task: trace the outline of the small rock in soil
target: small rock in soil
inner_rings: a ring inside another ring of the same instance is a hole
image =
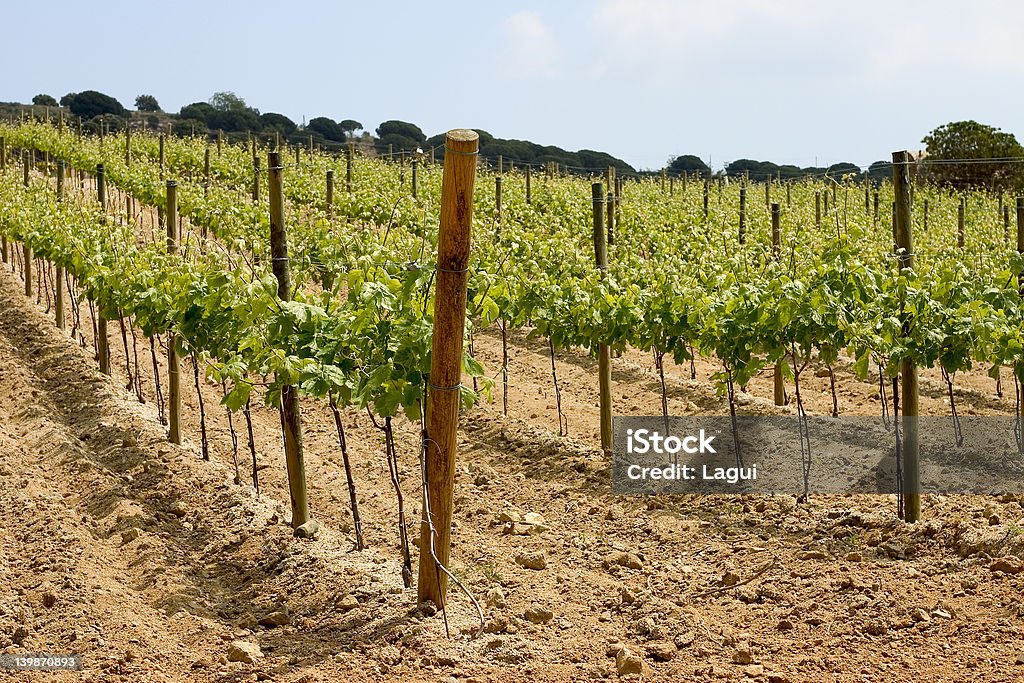
[[[359,606],[359,603],[356,597],[350,593],[346,593],[338,598],[335,602],[335,607],[343,611],[347,611],[355,608]]]
[[[504,632],[508,628],[509,624],[508,618],[504,615],[498,614],[486,622],[484,629],[486,633],[493,634],[498,634]]]
[[[500,587],[494,587],[488,591],[486,599],[486,605],[489,607],[502,607],[505,603],[505,595]]]
[[[911,611],[911,617],[914,622],[925,622],[930,621],[930,617],[927,611],[921,608],[917,608]]]
[[[779,621],[777,626],[778,630],[783,631],[791,631],[794,627],[793,623],[787,619],[783,619]]]
[[[530,551],[517,554],[515,558],[516,563],[521,567],[533,570],[542,570],[546,568],[547,564],[545,555],[539,551]]]
[[[524,612],[524,617],[533,624],[537,624],[539,625],[548,623],[554,616],[553,612],[545,607],[534,604]]]
[[[268,628],[272,628],[286,625],[290,623],[290,618],[286,612],[282,610],[278,610],[270,613],[259,619],[258,624]]]
[[[998,558],[989,565],[990,572],[1002,572],[1006,574],[1017,574],[1024,571],[1024,565],[1019,558],[1009,556]]]
[[[603,565],[606,569],[615,566],[623,566],[628,568],[640,570],[643,569],[643,563],[635,554],[622,551],[618,551],[605,556],[603,560]]]
[[[665,662],[669,661],[675,657],[677,648],[673,643],[655,643],[648,646],[647,651],[652,658],[657,661]]]
[[[744,668],[744,672],[746,676],[754,678],[763,676],[764,672],[764,668],[763,665],[756,664],[758,665],[749,665]]]
[[[742,665],[750,665],[753,661],[753,657],[752,653],[748,647],[740,647],[733,653],[733,662]]]
[[[619,675],[638,674],[642,673],[643,669],[643,662],[641,658],[624,646],[616,655],[616,669]]]
[[[262,657],[262,652],[257,644],[244,641],[233,641],[229,646],[227,654],[228,661],[237,662],[242,662],[252,664],[258,659]]]
[[[674,644],[677,649],[682,649],[690,647],[696,641],[696,633],[691,631],[677,635],[674,639]]]

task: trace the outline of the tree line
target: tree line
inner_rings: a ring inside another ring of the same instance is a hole
[[[281,113],[260,111],[231,91],[216,92],[207,100],[188,104],[175,113],[163,112],[155,96],[142,94],[135,98],[136,113],[127,110],[115,97],[93,90],[65,94],[60,100],[43,93],[32,98],[33,106],[62,107],[81,120],[86,130],[121,130],[131,121],[156,129],[168,126],[178,135],[210,134],[219,130],[232,140],[252,134],[275,137],[298,145],[311,142],[334,152],[355,141],[382,154],[410,154],[434,152],[435,158],[444,158],[444,133],[429,137],[414,123],[397,120],[384,121],[370,134],[359,121],[318,116],[300,125]],[[663,169],[641,172],[622,160],[604,152],[592,150],[569,151],[556,146],[544,146],[529,141],[499,138],[479,129],[481,158],[495,166],[499,163],[538,166],[554,164],[570,172],[591,172],[614,166],[619,175],[656,174],[745,177],[755,181],[792,180],[807,177],[850,177],[878,182],[892,177],[890,161],[878,160],[865,169],[846,161],[822,167],[802,167],[743,158],[732,161],[716,174],[699,156],[687,154],[670,157]],[[1012,134],[971,120],[944,124],[925,135],[921,142],[926,148],[916,163],[916,177],[957,189],[986,188],[994,191],[1024,189],[1024,149]],[[21,107],[19,103],[0,104],[0,114]]]

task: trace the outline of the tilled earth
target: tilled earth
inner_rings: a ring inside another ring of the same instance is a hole
[[[909,526],[896,519],[891,496],[812,496],[807,504],[788,496],[618,498],[609,493],[609,468],[599,452],[594,363],[583,354],[558,351],[559,386],[571,436],[558,437],[547,345],[518,334],[511,339],[509,416],[502,415],[500,382],[493,401],[464,414],[460,443],[452,569],[485,611],[484,634],[470,600],[453,589],[446,619],[416,606],[415,590],[403,588],[395,498],[379,434],[365,414],[344,413],[368,548],[357,552],[334,422],[325,404],[303,405],[311,505],[321,529],[314,541],[291,536],[278,413],[264,406],[253,410],[261,493],[253,489],[242,421],[237,417],[241,485],[237,483],[228,415],[218,404],[220,386],[203,382],[211,460],[200,457],[198,397],[187,384],[184,447],[169,445],[157,415],[148,344],[138,343],[146,404],[126,392],[124,352],[115,326],[111,326],[112,379],[97,373],[89,334],[83,347],[54,327],[45,307],[23,297],[21,280],[6,267],[0,277],[0,653],[80,653],[84,672],[6,674],[10,680],[161,681],[571,681],[625,678],[672,681],[1018,681],[1024,679],[1023,510],[1016,495],[926,497],[924,521]],[[631,352],[613,362],[617,414],[659,414],[659,380],[647,355]],[[669,408],[675,414],[722,414],[726,408],[708,378],[715,366],[701,359],[691,380],[689,367],[668,366]],[[958,379],[958,405],[965,414],[1009,413],[1013,404],[995,397],[995,383],[980,372]],[[409,529],[418,530],[417,427],[396,422]],[[844,414],[877,414],[877,384],[860,382],[840,367],[840,407]],[[753,381],[743,396],[744,412],[775,413],[769,376]],[[832,409],[827,376],[808,377],[804,397],[812,414]],[[935,415],[949,410],[939,378],[926,372],[921,409]],[[489,368],[500,367],[500,337],[489,331],[476,337],[476,352]]]

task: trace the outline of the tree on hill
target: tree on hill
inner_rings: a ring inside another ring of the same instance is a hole
[[[930,132],[922,141],[926,146],[927,156],[919,165],[918,171],[933,182],[963,189],[974,187],[998,190],[1019,186],[1024,175],[1020,169],[1020,160],[1024,155],[1024,149],[1013,134],[1003,132],[997,128],[972,121],[960,121],[942,125]],[[994,160],[979,163],[971,160]],[[961,164],[954,160],[965,160]]]
[[[59,103],[61,107],[69,108],[71,103],[74,99],[77,93],[67,93],[60,99]]]
[[[386,152],[390,146],[393,152],[406,151],[414,151],[418,148],[424,148],[426,137],[420,128],[414,124],[396,120],[390,120],[382,123],[377,127],[376,132],[378,139],[377,148],[379,152]]]
[[[698,157],[694,155],[682,155],[670,158],[667,167],[667,172],[676,174],[683,173],[691,173],[696,172],[703,176],[711,176],[711,170],[709,166]]]
[[[266,133],[278,133],[284,136],[288,136],[296,131],[297,127],[296,123],[286,116],[278,113],[270,112],[259,115],[259,125],[261,130]]]
[[[86,120],[107,114],[119,117],[127,117],[128,112],[119,101],[108,95],[92,90],[88,90],[75,94],[68,106],[74,115]]]
[[[244,99],[231,91],[215,92],[209,99],[209,104],[215,109],[219,111],[241,111],[249,109]]]
[[[345,133],[350,136],[353,136],[356,131],[363,129],[363,124],[355,120],[347,119],[339,122],[340,126]]]
[[[182,119],[192,119],[201,121],[206,123],[211,115],[216,111],[213,106],[205,102],[195,102],[181,108],[178,115]]]
[[[346,133],[339,124],[328,118],[324,117],[317,117],[310,120],[306,125],[306,129],[319,135],[326,140],[337,142],[344,142],[347,138]]]
[[[157,112],[161,110],[158,101],[153,95],[142,94],[136,97],[135,102],[136,109],[141,112]]]
[[[51,106],[55,107],[58,106],[58,101],[53,96],[46,94],[38,94],[32,98],[32,104],[38,106]]]

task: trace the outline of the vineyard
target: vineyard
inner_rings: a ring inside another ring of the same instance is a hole
[[[1012,623],[1020,618],[1021,506],[1015,491],[999,497],[918,495],[853,496],[619,497],[609,495],[611,414],[665,415],[871,415],[1020,415],[1024,364],[1024,199],[978,192],[955,193],[913,181],[913,161],[895,157],[893,184],[826,176],[766,184],[694,177],[617,178],[611,170],[570,176],[549,167],[479,164],[473,153],[452,145],[402,161],[346,154],[140,133],[84,137],[62,124],[0,123],[0,225],[4,260],[0,383],[10,399],[0,412],[0,444],[14,453],[2,466],[4,519],[19,519],[3,568],[22,598],[0,603],[0,645],[86,653],[85,680],[334,680],[360,672],[382,680],[574,680],[639,675],[657,680],[892,680],[904,668],[945,681],[977,668],[980,680],[1018,680],[1022,647]],[[448,174],[469,167],[471,205],[457,212],[472,247],[459,257],[437,232],[453,214]],[[114,607],[102,633],[81,623],[93,598]],[[16,549],[40,532],[56,542],[46,559]],[[891,422],[912,473],[916,434]],[[805,487],[815,475],[812,433],[793,458],[806,463]],[[441,455],[456,451],[448,486],[431,480]],[[435,444],[441,418],[459,421],[449,444]],[[95,591],[105,564],[124,580]]]

